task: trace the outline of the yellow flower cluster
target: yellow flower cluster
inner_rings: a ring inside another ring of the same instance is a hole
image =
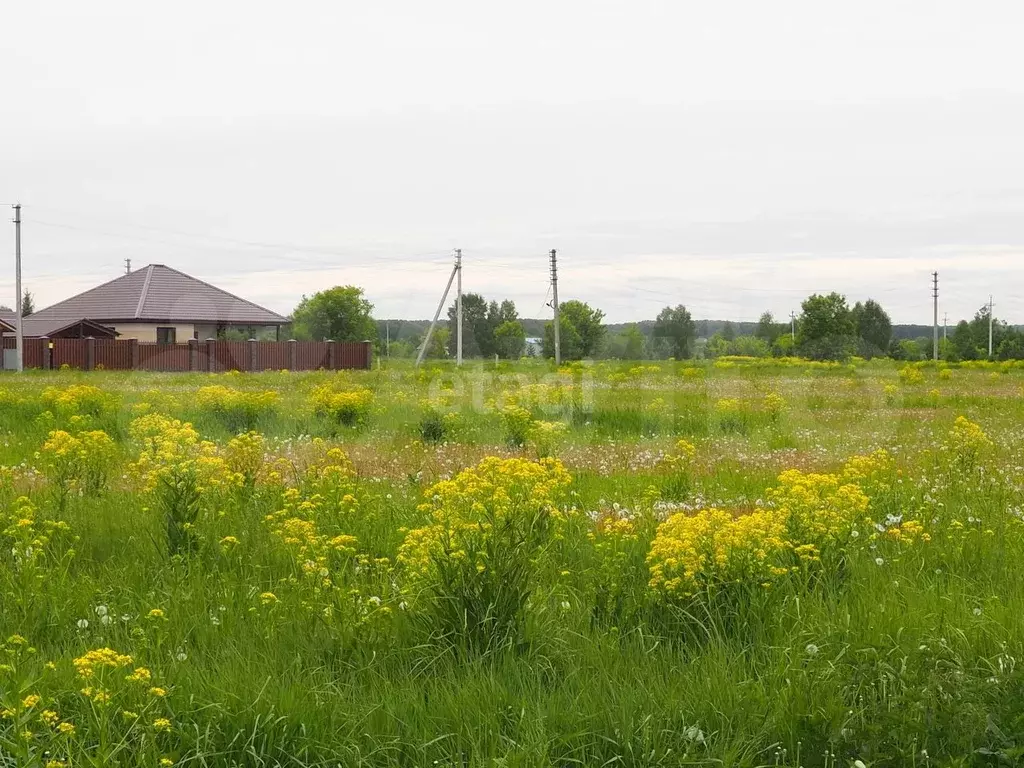
[[[73,435],[63,429],[50,432],[41,450],[42,470],[62,500],[72,491],[95,492],[102,488],[107,474],[116,457],[116,447],[113,440],[102,430],[86,431]]]
[[[73,664],[79,677],[85,679],[92,678],[98,670],[104,668],[122,668],[133,664],[133,658],[129,655],[119,653],[106,647],[88,651],[83,655],[74,659]]]
[[[689,471],[696,455],[696,447],[691,443],[684,439],[680,439],[675,444],[672,451],[665,455],[659,462],[661,468],[671,472],[685,472]]]
[[[363,420],[369,413],[374,400],[373,392],[365,388],[337,391],[331,385],[325,384],[314,389],[310,396],[310,402],[315,413],[319,416],[327,417],[344,425],[351,426]]]
[[[276,409],[279,399],[278,393],[272,390],[258,391],[247,391],[235,389],[221,385],[212,385],[199,388],[195,395],[195,402],[201,409],[230,417],[235,416],[248,419],[253,419],[272,412]]]
[[[650,587],[672,595],[689,596],[714,585],[747,580],[769,583],[773,578],[789,571],[780,561],[788,545],[785,516],[777,510],[762,511],[735,517],[725,511],[711,508],[692,515],[677,512],[660,525],[647,558],[650,572]]]
[[[713,585],[747,581],[770,584],[773,579],[787,573],[799,563],[809,564],[819,560],[824,552],[837,549],[848,541],[855,524],[866,519],[869,499],[860,486],[837,475],[808,473],[793,469],[783,472],[778,479],[778,485],[767,492],[772,508],[735,516],[720,509],[704,509],[695,514],[677,513],[660,525],[648,555],[651,587],[670,595],[689,596]],[[862,457],[849,468],[849,474],[870,472],[882,464],[883,457],[877,454],[872,457]]]
[[[870,499],[856,483],[842,481],[839,476],[828,474],[806,473],[795,469],[785,471],[779,476],[777,487],[768,491],[768,497],[785,519],[791,541],[798,545],[809,545],[820,551],[846,541],[854,525],[866,517]],[[816,556],[808,551],[807,558]]]
[[[284,492],[283,499],[283,508],[267,516],[266,521],[274,537],[289,551],[304,577],[312,582],[316,591],[333,587],[332,572],[337,570],[356,553],[357,540],[355,536],[339,533],[334,534],[324,533],[320,528],[317,518],[321,511],[322,497],[303,498],[298,489],[291,488]],[[355,505],[354,496],[351,501]]]
[[[41,396],[42,401],[48,408],[66,415],[76,414],[96,416],[110,409],[114,404],[112,396],[95,386],[82,384],[74,384],[64,388],[51,386],[44,389]]]
[[[776,419],[784,412],[787,406],[787,401],[781,395],[776,392],[769,392],[764,397],[762,403],[764,410],[771,418]]]
[[[900,381],[904,384],[910,386],[918,385],[924,383],[924,376],[922,371],[918,367],[911,365],[905,365],[899,372]]]
[[[548,529],[548,524],[564,520],[566,516],[559,506],[561,496],[572,480],[559,460],[548,458],[535,462],[517,458],[487,457],[476,466],[462,471],[452,479],[441,481],[426,490],[427,501],[419,509],[430,517],[428,525],[407,532],[398,554],[398,561],[406,570],[413,585],[432,580],[437,574],[436,567],[439,560],[465,561],[473,558],[472,566],[480,572],[489,566],[483,554],[484,545],[491,536],[506,535],[518,541],[528,541],[530,537]]]
[[[239,472],[233,471],[214,443],[200,440],[199,435],[191,424],[159,414],[147,414],[133,420],[129,426],[129,434],[140,446],[141,450],[136,461],[129,465],[129,474],[138,479],[144,491],[153,491],[162,479],[173,475],[194,474],[197,481],[197,488],[202,492],[213,490],[239,488],[245,481],[245,476]]]
[[[224,457],[229,470],[242,478],[245,486],[250,487],[254,486],[263,473],[265,458],[265,442],[262,435],[254,431],[250,431],[239,435],[229,441],[225,448]]]
[[[37,509],[27,497],[19,497],[9,506],[0,506],[0,534],[3,538],[4,552],[12,555],[15,565],[23,569],[31,565],[38,565],[48,555],[58,557],[64,555],[54,544],[54,537],[68,532],[70,528],[66,522],[46,519],[40,520],[37,516]]]
[[[955,467],[964,471],[972,469],[986,453],[992,449],[993,443],[979,425],[959,415],[949,433],[945,446]]]

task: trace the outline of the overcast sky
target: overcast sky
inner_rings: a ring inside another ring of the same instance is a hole
[[[997,316],[1024,323],[1024,5],[1017,2],[770,2],[517,2],[504,5],[480,2],[74,2],[5,4],[0,30],[0,203],[23,203],[24,283],[44,306],[123,273],[124,264],[165,263],[287,314],[302,295],[337,283],[363,285],[380,318],[431,316],[448,277],[453,247],[464,249],[464,290],[515,300],[524,317],[546,314],[547,250],[559,249],[561,299],[581,298],[603,309],[612,322],[651,318],[666,304],[685,303],[697,317],[754,320],[766,308],[785,318],[809,292],[839,290],[852,300],[876,297],[898,322],[931,322],[930,271],[940,272],[940,315],[967,317],[994,293]],[[0,271],[0,304],[13,302],[13,230],[8,225]]]

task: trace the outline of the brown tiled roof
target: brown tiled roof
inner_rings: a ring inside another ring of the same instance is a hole
[[[287,318],[164,265],[153,264],[34,313],[31,318],[74,320],[85,318],[104,324],[119,322],[181,322],[220,323],[244,325],[275,325],[287,322]]]
[[[87,334],[99,337],[114,336],[118,335],[112,329],[85,318],[68,319],[64,318],[40,318],[37,313],[22,319],[23,335],[27,338],[52,336],[66,330],[71,326],[85,324]],[[16,333],[16,318],[14,313],[3,311],[0,315],[0,335],[12,335]]]

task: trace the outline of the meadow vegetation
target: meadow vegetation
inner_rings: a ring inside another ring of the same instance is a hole
[[[369,372],[191,375],[61,371],[0,377],[0,764],[24,766],[827,766],[1017,765],[1024,751],[1024,545],[1024,363],[901,363],[879,360],[836,363],[726,357],[710,362],[574,363],[557,370],[545,362],[387,367]]]

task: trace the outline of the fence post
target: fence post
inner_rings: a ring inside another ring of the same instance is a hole
[[[215,368],[214,354],[213,353],[217,340],[213,338],[208,338],[205,342],[205,346],[207,362],[207,366],[206,370],[209,372],[214,372]]]
[[[248,370],[254,373],[257,369],[257,341],[253,338],[248,339],[249,359],[249,366]]]
[[[129,345],[130,367],[131,370],[137,370],[139,366],[139,354],[138,339],[128,339]]]
[[[86,371],[93,371],[95,366],[95,338],[90,336],[86,338],[85,353],[86,351]]]
[[[188,340],[188,369],[191,373],[198,369],[198,355],[199,341],[193,338]]]
[[[289,359],[289,371],[296,371],[297,357],[297,340],[293,339],[288,339]]]
[[[366,340],[362,343],[364,344],[365,360],[365,370],[372,370],[372,358],[373,354],[372,341]]]
[[[327,343],[327,364],[326,368],[329,370],[335,370],[336,352],[336,345],[334,340],[328,338]]]
[[[42,337],[41,341],[42,343],[42,357],[41,368],[44,370],[50,370],[51,366],[52,348],[52,343],[49,337]]]

